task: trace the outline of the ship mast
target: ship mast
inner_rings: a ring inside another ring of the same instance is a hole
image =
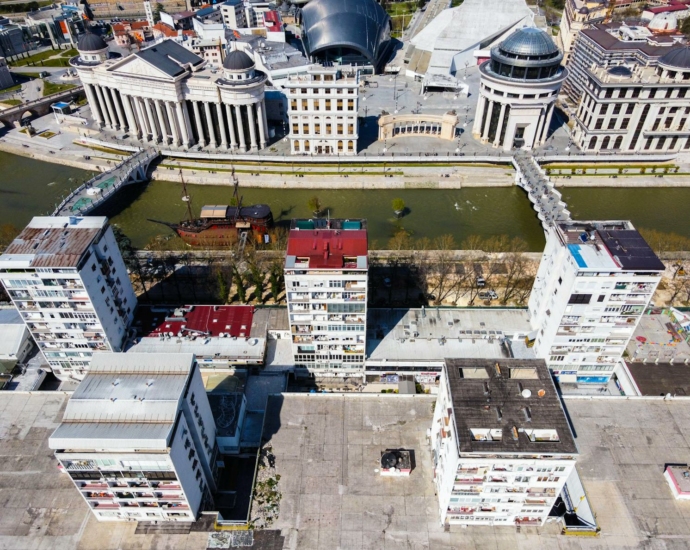
[[[182,200],[186,202],[187,206],[187,212],[188,220],[190,223],[193,219],[191,203],[191,197],[189,196],[183,176],[182,169],[179,170],[179,171],[183,192]]]
[[[234,166],[232,166],[232,170],[231,175],[233,183],[234,188],[233,195],[233,201],[236,206],[234,222],[238,221],[240,214],[242,199],[243,197],[239,196],[239,181],[236,175]]]

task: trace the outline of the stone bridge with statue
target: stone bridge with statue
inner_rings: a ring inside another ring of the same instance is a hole
[[[34,118],[47,115],[51,112],[51,107],[54,103],[64,101],[70,102],[84,96],[85,92],[83,86],[77,86],[77,87],[45,96],[37,100],[30,101],[14,107],[0,111],[0,122],[7,127],[20,127],[24,118]]]

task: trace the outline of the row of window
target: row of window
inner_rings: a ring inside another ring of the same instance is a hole
[[[309,135],[314,134],[320,136],[327,136],[334,135],[338,136],[349,135],[353,135],[355,132],[354,124],[347,124],[347,132],[344,133],[345,124],[336,124],[336,133],[333,132],[333,125],[329,123],[324,124],[325,132],[322,134],[322,125],[319,123],[314,123],[314,128],[313,132],[311,131],[308,123],[301,123],[301,135]],[[300,135],[300,125],[297,123],[292,123],[292,135]]]
[[[295,152],[302,152],[309,153],[311,152],[328,154],[334,152],[332,146],[326,144],[326,146],[319,144],[312,147],[310,140],[304,140],[303,142],[299,140],[294,140],[293,143]],[[353,140],[344,141],[340,140],[337,143],[337,151],[342,153],[345,149],[345,142],[347,145],[347,152],[355,152],[355,146]]]
[[[355,103],[354,99],[346,99],[348,100],[339,99],[335,100],[335,104],[331,99],[315,99],[311,100],[303,99],[299,100],[295,99],[291,99],[290,104],[290,112],[307,111],[355,111]]]

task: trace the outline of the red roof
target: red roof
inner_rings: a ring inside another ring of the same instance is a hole
[[[306,230],[292,229],[289,235],[286,255],[309,259],[309,268],[314,269],[324,268],[339,269],[345,267],[357,268],[356,257],[368,255],[367,230],[342,230],[328,229]],[[354,258],[354,260],[345,262],[346,258]]]
[[[277,11],[272,10],[263,13],[265,25],[270,31],[277,32],[281,30],[281,20],[279,15]]]
[[[160,22],[155,25],[154,25],[153,29],[155,29],[161,32],[167,37],[176,37],[178,33],[173,28],[166,24]]]
[[[156,337],[170,332],[176,337],[181,331],[183,335],[192,335],[218,337],[221,333],[228,334],[232,337],[249,337],[252,325],[254,308],[250,306],[183,306],[177,311],[182,313],[182,317],[174,315],[174,310],[160,310],[160,308],[152,308],[140,307],[137,312],[136,324],[143,337]]]
[[[144,29],[149,27],[149,25],[147,21],[136,21],[131,24],[131,28],[134,30],[139,30]]]

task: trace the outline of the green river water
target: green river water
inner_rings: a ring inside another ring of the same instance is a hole
[[[533,251],[540,251],[545,243],[541,226],[524,192],[515,187],[505,188],[466,188],[458,190],[330,190],[241,188],[244,204],[269,203],[276,221],[286,223],[290,218],[310,216],[306,201],[316,194],[334,218],[367,218],[372,247],[383,248],[399,224],[415,236],[432,238],[451,233],[459,245],[470,234],[485,236],[505,234],[522,237]],[[603,188],[568,188],[561,190],[575,219],[631,219],[636,226],[681,234],[690,237],[690,225],[685,212],[690,198],[690,188],[635,189]],[[49,213],[63,196],[92,175],[86,171],[37,161],[0,152],[0,223],[10,223],[21,229],[33,216]],[[133,186],[122,191],[102,211],[124,230],[135,246],[142,247],[155,236],[172,234],[166,227],[150,222],[146,218],[175,222],[186,217],[186,204],[181,200],[182,192],[179,184],[157,181],[144,186]],[[204,204],[227,204],[232,196],[230,187],[188,185],[195,215]],[[403,198],[410,212],[401,220],[395,220],[391,207],[393,198]]]

